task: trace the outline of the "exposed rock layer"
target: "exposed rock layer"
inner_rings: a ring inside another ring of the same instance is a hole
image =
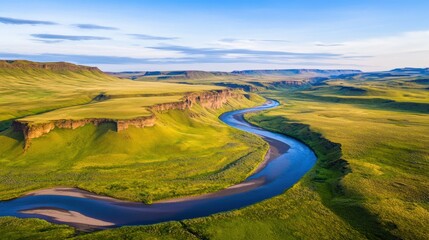
[[[152,116],[145,117],[141,117],[133,119],[121,120],[117,120],[116,123],[116,128],[118,132],[126,129],[130,126],[134,126],[138,128],[150,127],[155,125],[156,119],[155,115],[150,115]]]
[[[164,112],[170,110],[182,110],[190,108],[195,104],[199,104],[203,107],[213,109],[219,109],[231,98],[239,99],[243,97],[242,93],[238,91],[229,89],[220,90],[208,91],[196,93],[190,93],[186,95],[181,101],[177,102],[157,104],[149,108],[153,111],[158,112]]]

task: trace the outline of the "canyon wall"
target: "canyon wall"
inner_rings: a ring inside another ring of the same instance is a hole
[[[75,129],[90,124],[97,126],[104,123],[112,123],[116,125],[116,131],[119,132],[125,130],[130,126],[134,126],[140,128],[155,126],[156,119],[155,112],[161,113],[171,110],[183,110],[191,108],[195,104],[200,104],[202,107],[212,109],[219,109],[231,98],[239,99],[245,97],[240,91],[229,89],[223,89],[221,90],[217,90],[194,93],[189,93],[184,96],[181,101],[175,102],[158,104],[148,107],[152,112],[152,115],[130,119],[91,118],[75,120],[69,119],[64,119],[54,120],[44,123],[35,123],[23,120],[15,120],[12,125],[14,131],[18,131],[23,133],[25,141],[25,149],[29,146],[31,139],[40,137],[56,128]]]

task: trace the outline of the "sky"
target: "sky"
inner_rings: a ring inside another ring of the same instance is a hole
[[[429,67],[429,1],[425,0],[332,0],[328,1],[318,0],[228,0],[176,0],[129,1],[97,0],[40,0],[36,1],[0,0],[0,59],[24,59],[43,62],[64,61],[85,65],[96,66],[105,71],[199,70],[224,71],[255,69],[316,68],[327,69],[360,69],[366,71],[386,70],[401,67]]]

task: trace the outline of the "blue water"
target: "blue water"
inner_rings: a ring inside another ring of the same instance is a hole
[[[161,202],[148,205],[141,203],[111,201],[106,199],[91,199],[67,196],[51,195],[40,195],[26,196],[8,201],[0,201],[0,216],[14,216],[22,218],[39,217],[51,222],[68,224],[77,227],[82,227],[78,224],[62,222],[47,216],[35,214],[25,214],[19,211],[42,208],[75,211],[89,217],[113,223],[112,227],[128,225],[145,225],[174,220],[180,220],[206,216],[216,213],[242,208],[280,194],[292,186],[314,166],[316,159],[314,152],[304,144],[292,138],[253,126],[244,121],[242,117],[244,113],[269,109],[280,105],[275,101],[269,101],[265,104],[258,107],[229,112],[219,116],[223,122],[235,128],[262,136],[267,141],[273,140],[280,144],[289,145],[289,150],[269,161],[267,165],[259,171],[245,180],[244,183],[255,184],[247,186],[240,184],[233,188],[223,190],[217,193],[206,195],[196,199],[183,199],[177,202]],[[102,228],[94,225],[93,228]]]

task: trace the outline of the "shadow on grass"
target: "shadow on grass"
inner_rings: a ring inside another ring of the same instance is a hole
[[[250,121],[264,128],[290,136],[303,142],[312,148],[318,157],[318,161],[315,167],[311,172],[311,181],[315,189],[321,197],[323,204],[351,226],[369,239],[400,239],[392,234],[381,222],[377,216],[364,207],[364,197],[357,194],[350,198],[345,197],[344,189],[340,182],[347,174],[352,171],[347,161],[341,158],[342,156],[341,144],[332,142],[325,138],[320,134],[311,130],[309,125],[293,122],[283,117],[278,116],[270,117],[260,115],[250,116]],[[394,229],[394,226],[390,226],[390,230]]]
[[[9,128],[3,129],[4,130],[0,131],[0,135],[3,136],[16,140],[19,142],[24,141],[24,136],[22,131],[13,131],[15,130],[11,127],[7,127]]]
[[[12,124],[13,120],[2,120],[4,121],[0,121],[0,132],[2,132],[6,130],[12,126]]]

